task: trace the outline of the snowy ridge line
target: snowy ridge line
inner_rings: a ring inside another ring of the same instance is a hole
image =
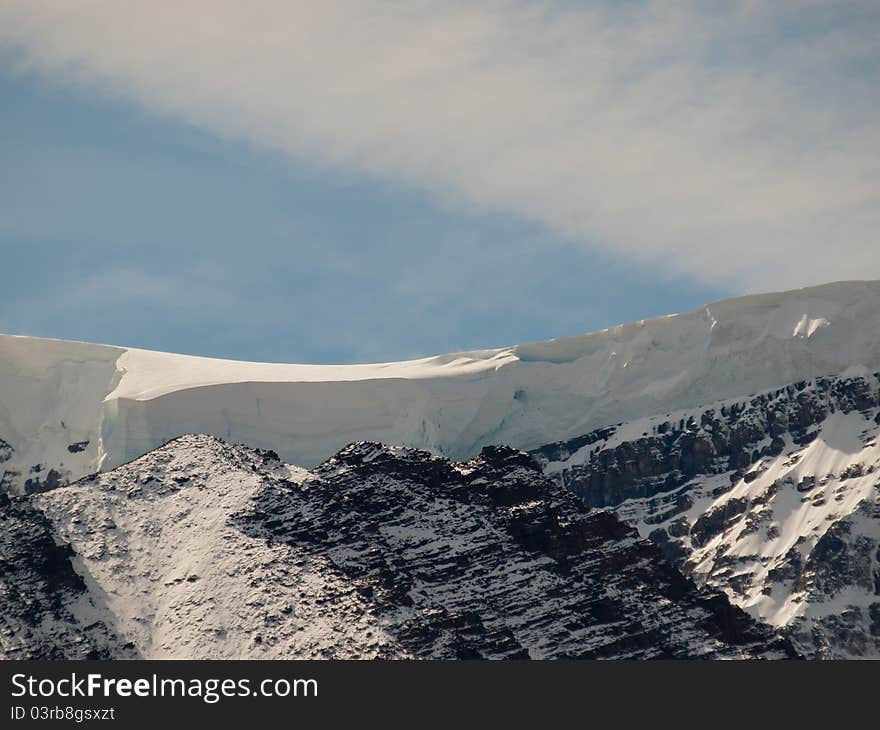
[[[880,371],[880,282],[845,282],[787,292],[723,300],[692,312],[632,323],[577,337],[384,364],[331,366],[248,363],[83,343],[0,335],[0,441],[0,485],[11,491],[39,491],[130,460],[183,433],[204,433],[277,451],[288,462],[312,467],[354,440],[373,440],[422,448],[457,459],[471,456],[487,443],[507,443],[525,450],[586,433],[600,426],[745,395],[857,366]]]
[[[696,433],[702,429],[701,422],[705,415],[717,413],[726,418],[735,418],[737,414],[747,413],[758,405],[784,396],[795,397],[802,393],[818,393],[825,405],[833,409],[838,406],[834,389],[838,383],[845,388],[849,383],[860,386],[867,397],[880,395],[880,372],[871,372],[865,367],[850,367],[838,374],[815,377],[740,396],[611,424],[572,438],[546,444],[530,451],[540,463],[545,473],[557,477],[568,469],[587,464],[594,454],[642,439],[662,436],[677,424],[678,431],[689,428]],[[851,404],[845,404],[851,410],[855,407]]]

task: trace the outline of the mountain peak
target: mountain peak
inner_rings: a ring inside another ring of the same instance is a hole
[[[16,656],[72,655],[80,633],[99,655],[157,657],[410,657],[463,658],[711,657],[728,658],[795,656],[790,645],[734,607],[720,593],[700,589],[664,559],[659,549],[609,512],[588,510],[576,497],[536,471],[526,454],[497,447],[459,465],[420,450],[356,443],[311,472],[290,473],[267,454],[200,436],[186,436],[108,473],[20,501],[31,511],[4,514],[16,534],[36,530],[56,538],[62,566],[74,556],[91,578],[61,591],[51,588],[54,574],[17,560],[4,579],[37,597],[29,632],[10,641],[3,651]]]

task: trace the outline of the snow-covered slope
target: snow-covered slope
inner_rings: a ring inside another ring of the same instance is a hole
[[[535,452],[545,471],[594,506],[613,507],[618,515],[664,547],[666,554],[697,580],[725,590],[734,602],[759,618],[783,629],[806,655],[837,658],[880,657],[880,383],[877,376],[852,369],[841,376],[803,381],[775,390],[694,409],[676,411],[605,428],[571,441],[546,446]]]
[[[419,447],[455,458],[469,457],[487,443],[507,443],[523,449],[575,436],[602,425],[747,394],[858,365],[880,371],[880,282],[846,282],[795,291],[725,300],[693,312],[629,324],[574,338],[395,363],[343,366],[283,365],[227,361],[79,343],[0,335],[0,481],[13,491],[34,491],[124,463],[183,433],[202,433],[277,451],[285,460],[311,467],[353,440],[370,439]]]
[[[731,605],[721,593],[699,588],[662,557],[660,550],[608,512],[589,511],[574,495],[545,478],[527,454],[505,447],[489,447],[472,460],[456,464],[426,452],[365,442],[353,444],[310,472],[283,464],[273,453],[234,446],[208,436],[186,436],[115,470],[37,495],[0,500],[0,657],[289,658],[653,658],[781,658],[795,655],[789,642]]]

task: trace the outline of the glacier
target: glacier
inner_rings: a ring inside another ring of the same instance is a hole
[[[287,462],[311,468],[353,441],[370,440],[421,448],[456,460],[472,456],[486,444],[505,443],[525,450],[580,435],[603,426],[762,391],[807,378],[841,373],[880,371],[880,282],[852,281],[782,292],[726,299],[686,313],[639,321],[576,337],[382,364],[314,365],[241,362],[77,342],[0,334],[0,484],[10,492],[36,491],[119,466],[182,434],[199,433],[275,451]]]

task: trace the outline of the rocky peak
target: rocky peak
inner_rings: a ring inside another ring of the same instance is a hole
[[[52,540],[58,556],[51,571],[6,548],[5,584],[36,586],[34,610],[51,629],[36,636],[18,628],[23,624],[0,593],[0,609],[16,634],[16,652],[76,656],[81,644],[114,656],[218,658],[373,657],[511,658],[794,657],[792,646],[713,590],[700,588],[664,559],[660,549],[608,511],[588,510],[578,498],[541,474],[528,454],[504,447],[491,447],[470,461],[455,463],[420,450],[363,442],[353,443],[310,472],[283,464],[272,453],[226,444],[215,438],[188,435],[113,471],[24,499],[13,516],[18,528]],[[63,596],[51,593],[58,569],[72,578]],[[88,617],[75,607],[92,601]],[[73,632],[83,637],[81,643],[63,638]],[[112,624],[119,637],[100,628]]]
[[[232,519],[248,535],[283,544],[328,564],[335,574],[352,584],[402,651],[414,656],[455,658],[717,656],[784,656],[793,651],[717,593],[701,591],[662,558],[660,551],[610,513],[588,511],[578,499],[542,476],[528,454],[505,447],[489,447],[472,460],[457,464],[419,450],[360,443],[348,447],[316,469],[300,484],[268,483],[250,508]]]

